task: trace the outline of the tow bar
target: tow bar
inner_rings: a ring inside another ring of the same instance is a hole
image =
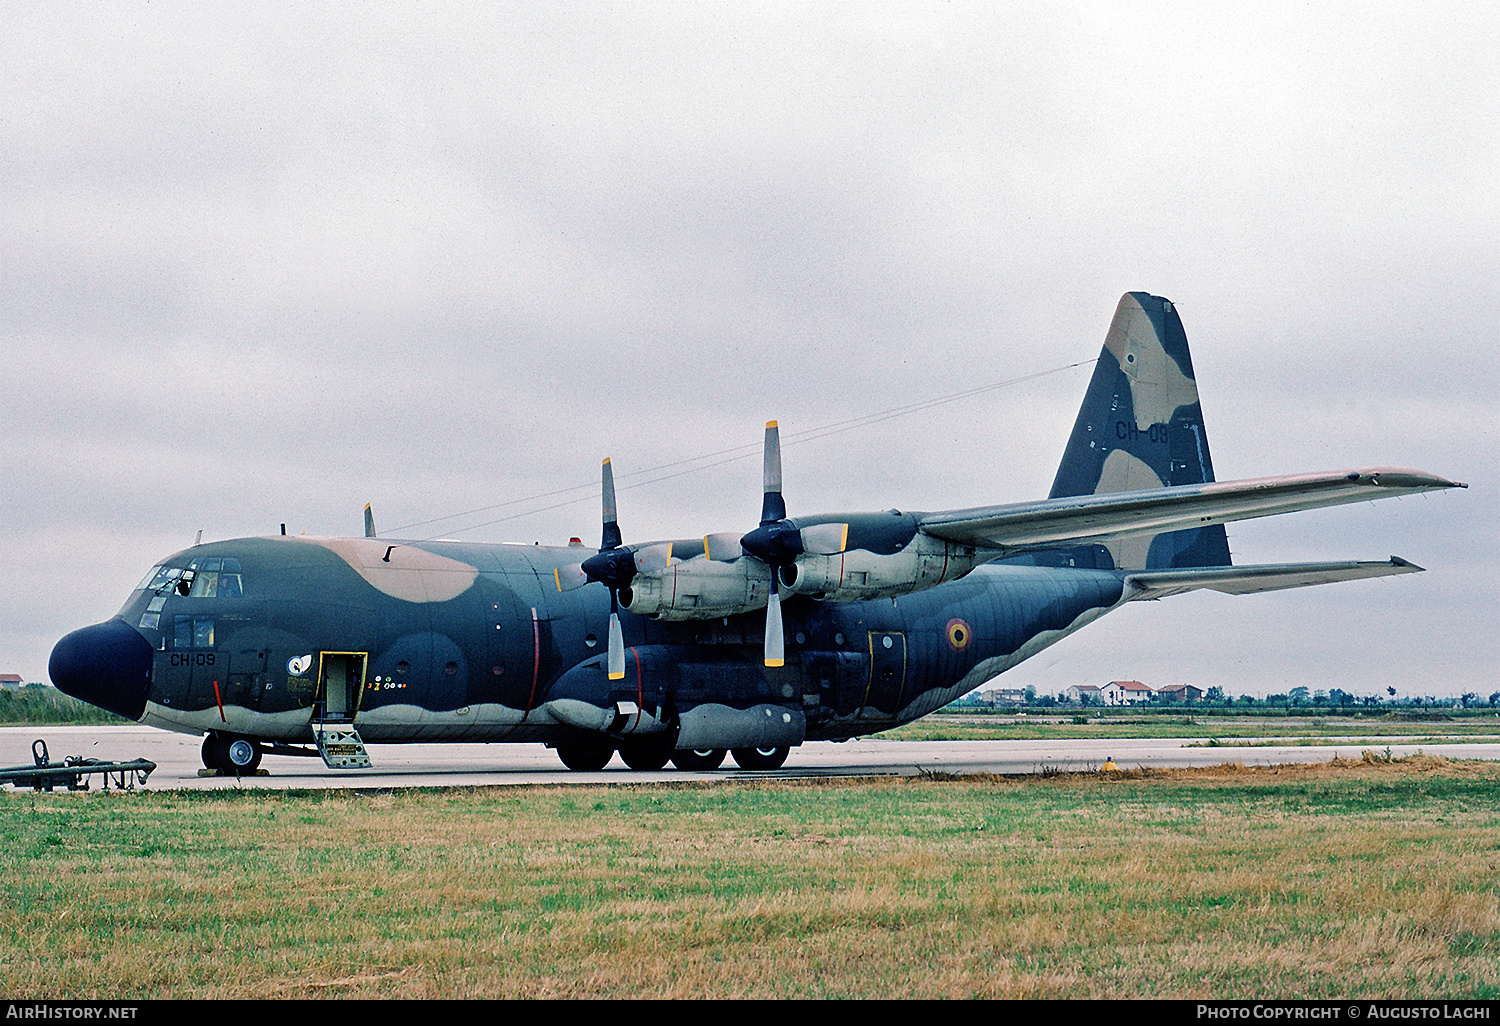
[[[155,763],[142,759],[126,762],[110,762],[76,756],[66,757],[60,765],[51,763],[45,741],[37,738],[32,745],[34,765],[0,769],[0,782],[7,782],[19,787],[31,787],[37,791],[52,791],[60,784],[65,783],[69,791],[86,791],[90,789],[89,776],[98,773],[103,779],[103,790],[111,790],[111,783],[118,790],[133,790],[138,783],[144,785],[151,772],[157,767]]]

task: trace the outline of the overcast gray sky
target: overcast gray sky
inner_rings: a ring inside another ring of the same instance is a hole
[[[1412,466],[1472,483],[1471,489],[1230,525],[1237,562],[1405,556],[1429,573],[1246,598],[1199,594],[1127,607],[1006,675],[1044,691],[1123,678],[1264,693],[1296,686],[1449,694],[1500,688],[1496,435],[1500,396],[1500,17],[1489,4],[743,4],[63,4],[8,6],[0,47],[0,496],[0,670],[43,680],[49,649],[68,630],[110,617],[152,562],[194,540],[276,533],[358,534],[367,500],[382,531],[475,511],[401,533],[485,541],[597,542],[599,459],[614,457],[627,542],[751,528],[759,514],[761,425],[781,421],[790,513],[963,507],[1045,496],[1091,369],[1088,364],[798,445],[796,433],[1095,358],[1120,293],[1144,289],[1175,301],[1189,335],[1219,478],[1376,465]],[[626,474],[740,446],[747,458],[664,480]]]

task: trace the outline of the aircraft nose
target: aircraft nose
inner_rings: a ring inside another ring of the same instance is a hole
[[[79,629],[62,638],[53,649],[49,662],[49,674],[55,686],[64,693],[132,720],[138,720],[144,711],[150,685],[153,653],[150,644],[123,620],[117,619]]]

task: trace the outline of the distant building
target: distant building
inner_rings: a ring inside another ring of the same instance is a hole
[[[1100,696],[1107,705],[1126,705],[1145,704],[1152,700],[1154,693],[1153,689],[1138,681],[1112,681],[1100,689]]]
[[[1102,689],[1095,685],[1082,684],[1068,687],[1064,693],[1067,701],[1078,704],[1099,703],[1103,701],[1101,694]]]
[[[981,698],[984,703],[991,706],[1013,706],[1018,707],[1026,704],[1026,698],[1024,689],[1003,688],[996,688],[981,693]]]
[[[1163,686],[1157,690],[1157,698],[1162,703],[1181,704],[1201,701],[1204,695],[1203,690],[1191,685],[1183,684],[1173,684]]]
[[[0,688],[11,689],[23,686],[25,682],[19,675],[13,674],[0,674]]]

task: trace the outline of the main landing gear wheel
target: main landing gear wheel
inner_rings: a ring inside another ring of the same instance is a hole
[[[610,761],[615,751],[614,746],[606,740],[581,739],[559,743],[554,748],[565,766],[573,771],[590,772],[602,770]]]
[[[783,746],[770,748],[736,748],[731,751],[737,765],[743,770],[774,770],[782,766],[789,754],[789,747]]]
[[[624,762],[632,769],[639,771],[655,771],[663,769],[673,753],[670,737],[622,740],[618,750]]]
[[[671,760],[678,769],[685,771],[709,771],[717,769],[723,762],[727,754],[727,749],[702,749],[700,750],[677,750],[672,753]]]
[[[247,739],[215,734],[205,736],[201,752],[203,762],[206,768],[238,776],[251,774],[259,767],[263,754],[262,747]]]

